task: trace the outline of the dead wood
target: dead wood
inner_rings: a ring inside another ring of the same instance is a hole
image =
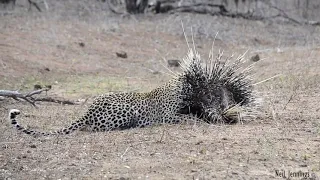
[[[69,100],[61,100],[50,97],[38,97],[40,98],[35,98],[34,100],[35,102],[39,101],[44,102],[51,102],[60,104],[65,105],[74,105],[78,104],[74,102]]]
[[[43,12],[42,11],[36,2],[34,2],[30,0],[28,0],[29,4],[29,10],[31,10],[31,6],[34,6],[39,12]]]
[[[46,92],[50,90],[50,88],[44,88],[42,89],[41,89],[26,93],[21,93],[18,91],[4,90],[0,90],[0,97],[9,97],[19,101],[23,100],[31,104],[35,107],[37,107],[35,103],[38,102],[52,102],[62,104],[74,105],[78,103],[68,100],[61,100],[50,97],[35,97],[33,96],[43,93],[41,92]]]
[[[245,13],[228,11],[224,4],[202,3],[198,3],[187,5],[183,5],[183,6],[175,4],[174,1],[167,0],[169,1],[167,1],[158,1],[153,5],[150,7],[153,12],[158,13],[168,13],[183,12],[201,14],[208,14],[214,16],[222,16],[234,18],[241,18],[249,20],[270,20],[276,18],[283,18],[289,21],[290,22],[300,25],[308,25],[319,26],[320,24],[318,21],[304,22],[297,20],[291,17],[283,10],[267,2],[263,3],[278,12],[276,15],[268,16],[263,16],[255,15],[253,11]]]

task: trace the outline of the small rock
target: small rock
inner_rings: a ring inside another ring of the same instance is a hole
[[[257,38],[252,39],[255,40],[253,41],[259,44],[261,44],[261,40]]]
[[[153,71],[152,74],[160,74],[160,72],[158,71]]]
[[[32,144],[34,145],[30,145],[30,148],[36,148],[36,145]]]
[[[260,60],[260,57],[257,53],[256,55],[251,57],[250,60],[254,62],[256,62]]]
[[[118,52],[116,52],[117,57],[123,58],[127,58],[128,57],[126,52],[122,51]]]
[[[51,89],[52,87],[52,85],[45,85],[46,88]]]
[[[56,46],[58,49],[65,50],[66,50],[66,46],[62,45],[58,45]]]
[[[278,47],[277,49],[277,53],[283,53],[284,51]]]
[[[267,161],[267,159],[265,158],[260,158],[257,160],[262,161]]]
[[[206,149],[202,149],[198,152],[201,154],[206,154],[207,152],[207,150]]]
[[[47,67],[43,70],[48,71],[49,71],[51,70]]]
[[[113,27],[109,29],[109,31],[114,32],[116,32],[117,29]]]
[[[85,43],[81,42],[79,44],[80,47],[85,47]]]
[[[42,89],[42,86],[39,84],[35,84],[34,86],[34,90],[37,90]]]
[[[119,180],[129,180],[129,178],[121,177],[120,176]]]
[[[180,65],[180,60],[167,60],[169,68],[170,67],[179,67]]]

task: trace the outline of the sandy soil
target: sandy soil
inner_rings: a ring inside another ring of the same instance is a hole
[[[184,14],[133,16],[118,17],[107,11],[104,4],[97,2],[90,5],[84,0],[76,3],[69,1],[57,1],[51,4],[48,12],[39,13],[34,10],[28,12],[26,4],[20,3],[14,11],[2,12],[0,19],[0,89],[18,89],[22,92],[32,91],[34,84],[53,85],[47,96],[76,100],[89,98],[88,102],[81,105],[61,105],[50,103],[39,103],[37,109],[26,103],[7,99],[0,99],[0,179],[215,179],[282,179],[283,172],[292,179],[302,179],[303,175],[311,179],[320,179],[320,72],[320,27],[299,26],[282,22],[263,22],[202,15]],[[18,133],[10,124],[7,117],[9,109],[16,108],[22,111],[20,123],[31,128],[42,130],[51,130],[58,129],[70,123],[83,113],[91,100],[98,94],[114,91],[147,91],[168,81],[171,72],[179,72],[176,68],[167,68],[166,59],[181,59],[188,50],[182,31],[181,20],[191,43],[191,26],[195,39],[195,45],[204,57],[208,56],[214,36],[219,32],[218,38],[215,42],[214,51],[224,50],[227,55],[239,55],[248,50],[247,59],[258,53],[261,59],[255,66],[254,83],[278,75],[278,77],[255,86],[264,100],[260,114],[253,121],[235,125],[213,125],[203,124],[169,125],[100,133],[79,132],[66,136],[39,138],[34,138]],[[125,59],[116,56],[118,51],[125,51],[129,57]]]

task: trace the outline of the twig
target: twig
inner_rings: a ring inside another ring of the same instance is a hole
[[[160,140],[157,141],[157,143],[162,143],[162,141],[164,137],[165,131],[167,129],[164,128],[162,132],[162,136],[161,134]]]
[[[34,95],[42,93],[44,91],[48,92],[47,91],[51,89],[47,88],[43,88],[45,89],[41,89],[34,91],[33,91],[25,95],[25,97],[32,97]]]
[[[129,147],[127,147],[124,153],[120,156],[123,161],[124,156],[128,151],[131,147],[130,145]]]
[[[45,7],[48,12],[49,8],[49,7],[46,1],[47,0],[43,0]]]
[[[297,90],[299,87],[299,85],[298,85],[294,87],[293,90],[292,94],[291,95],[288,100],[283,109],[284,111],[286,109],[288,105],[293,99],[297,94]]]
[[[207,3],[196,3],[188,5],[174,5],[175,1],[171,1],[170,0],[166,1],[157,1],[156,5],[151,6],[154,10],[155,8],[156,13],[184,12],[202,14],[208,14],[214,16],[223,16],[233,18],[241,18],[251,20],[261,21],[262,20],[268,20],[280,17],[285,19],[293,23],[300,25],[307,25],[318,26],[320,25],[320,21],[310,21],[306,22],[300,21],[295,19],[289,15],[282,9],[271,4],[272,3],[260,1],[262,2],[267,6],[278,11],[279,12],[275,15],[267,16],[263,16],[255,15],[254,12],[255,11],[244,13],[228,11],[225,5],[221,4]],[[217,9],[218,10],[213,10],[213,8]],[[162,5],[162,4],[166,4],[167,5]]]
[[[40,94],[45,91],[46,92],[50,90],[50,88],[43,88],[45,89],[41,89],[37,90],[27,93],[24,94],[17,91],[5,90],[0,90],[0,97],[10,97],[18,101],[22,100],[26,101],[31,104],[35,107],[37,107],[35,103],[39,101],[46,102],[52,102],[56,103],[63,104],[75,105],[77,103],[67,100],[61,100],[55,99],[51,97],[44,97],[36,98],[32,96]]]
[[[31,97],[36,94],[39,94],[44,91],[48,91],[50,89],[44,88],[46,89],[42,89],[31,92],[25,95],[20,93],[17,91],[4,90],[0,90],[0,96],[9,97],[10,97],[16,100],[20,100],[21,99],[26,101],[33,105],[35,108],[36,106],[34,101],[32,101]]]
[[[0,144],[14,144],[19,143],[21,142],[0,142]]]
[[[289,20],[290,21],[300,25],[303,24],[297,20],[294,20],[296,19],[290,17],[285,11],[275,6],[270,3],[265,2],[265,4],[272,8],[277,10],[277,12],[278,10],[280,14],[277,15],[277,17],[282,17]]]
[[[69,105],[73,105],[78,104],[74,102],[69,100],[61,100],[55,99],[51,97],[40,97],[42,98],[37,98],[33,99],[36,103],[37,101],[48,102],[52,102],[61,104],[66,105],[66,104]]]
[[[29,4],[29,11],[31,9],[31,5],[35,6],[38,11],[41,12],[42,12],[42,11],[38,5],[38,4],[30,0],[28,0]]]

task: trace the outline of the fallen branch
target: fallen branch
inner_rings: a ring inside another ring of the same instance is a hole
[[[42,93],[43,91],[47,91],[46,92],[50,89],[46,88],[45,89],[41,89],[34,91],[31,92],[26,94],[21,94],[20,92],[16,91],[4,90],[0,90],[0,96],[9,97],[14,98],[12,99],[18,100],[18,101],[22,99],[23,100],[24,100],[28,102],[34,106],[36,107],[35,102],[32,97],[34,95]]]
[[[270,3],[264,2],[265,4],[269,6],[269,7],[274,9],[278,11],[280,13],[276,16],[278,17],[282,17],[294,23],[301,25],[302,23],[297,20],[294,20],[296,19],[290,17],[285,11],[275,6]]]
[[[35,6],[38,11],[41,12],[42,12],[42,11],[36,2],[34,2],[30,0],[28,0],[29,4],[29,10],[31,10],[31,5]]]
[[[271,8],[272,8],[278,11],[280,13],[276,16],[279,17],[281,17],[288,20],[289,21],[295,23],[299,25],[304,25],[319,26],[320,24],[320,22],[318,21],[307,21],[303,22],[303,21],[301,22],[291,17],[283,10],[269,3],[264,3],[266,4]]]
[[[320,21],[308,21],[307,24],[314,26],[320,26]]]
[[[220,13],[224,13],[228,12],[225,6],[220,4],[216,4],[204,3],[197,3],[195,4],[191,5],[193,6],[179,6],[175,8],[178,9],[188,9],[198,7],[207,7],[214,8],[218,8]]]
[[[223,16],[233,18],[241,18],[249,20],[257,20],[259,21],[264,20],[268,20],[276,18],[283,18],[289,21],[290,22],[300,25],[307,25],[318,26],[320,25],[320,21],[317,21],[305,22],[297,20],[292,17],[291,17],[283,10],[273,5],[269,2],[264,2],[265,5],[277,11],[276,15],[267,16],[255,15],[253,11],[245,13],[228,11],[226,7],[222,4],[208,3],[196,3],[188,5],[178,5],[174,3],[175,1],[168,0],[166,1],[156,1],[156,3],[150,6],[150,9],[156,13],[170,13],[181,12],[201,14],[206,14],[214,16]]]
[[[43,102],[52,102],[61,104],[65,104],[73,105],[78,104],[72,101],[66,100],[61,100],[55,99],[51,97],[45,97],[35,98],[32,96],[40,94],[45,91],[46,92],[50,90],[50,88],[45,88],[37,90],[27,93],[24,94],[17,91],[4,90],[0,90],[0,97],[9,97],[19,101],[23,100],[31,104],[35,107],[37,107],[35,103],[40,101]]]
[[[55,99],[51,97],[43,97],[39,98],[35,98],[34,100],[35,102],[39,101],[44,102],[51,102],[60,104],[65,105],[74,105],[78,104],[74,102],[69,100],[63,100]]]
[[[208,14],[214,16],[224,16],[234,18],[242,18],[252,20],[262,20],[265,18],[258,16],[254,16],[252,12],[250,13],[233,13],[227,10],[227,9],[224,5],[220,4],[204,3],[197,3],[190,5],[186,5],[180,6],[172,4],[168,5],[162,5],[158,0],[158,3],[154,5],[155,12],[158,13],[186,12],[191,13],[204,14]]]

